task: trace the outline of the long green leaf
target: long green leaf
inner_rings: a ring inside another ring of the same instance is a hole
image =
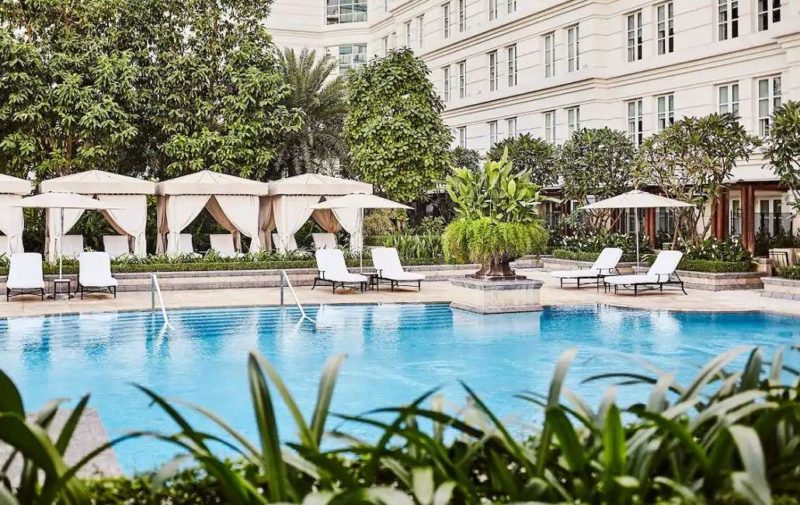
[[[771,493],[767,479],[764,455],[760,440],[755,430],[749,427],[738,425],[733,425],[728,430],[738,450],[747,479],[734,479],[734,484],[738,483],[737,491],[744,493],[747,498],[755,503],[766,505],[771,504]]]
[[[57,439],[55,446],[62,456],[66,451],[67,447],[89,401],[89,395],[85,395],[80,400],[66,421]]]
[[[311,430],[315,441],[318,448],[321,442],[325,429],[325,425],[328,415],[333,394],[340,369],[346,357],[345,355],[341,354],[329,359],[325,365],[320,380],[317,399],[313,416],[312,415]]]
[[[25,412],[23,402],[20,394],[14,383],[9,376],[0,369],[0,413],[13,413],[23,417],[25,416]]]

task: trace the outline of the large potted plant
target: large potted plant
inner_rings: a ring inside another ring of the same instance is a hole
[[[481,268],[472,277],[487,280],[510,280],[519,279],[510,265],[513,260],[526,255],[543,253],[546,247],[548,235],[539,218],[538,209],[543,199],[539,186],[533,183],[528,170],[514,171],[506,150],[499,161],[488,160],[481,170],[457,169],[447,179],[446,186],[458,216],[446,229],[443,236],[443,245],[446,258],[481,263]]]

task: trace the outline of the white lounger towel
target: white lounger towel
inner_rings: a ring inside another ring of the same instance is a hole
[[[105,252],[85,252],[80,254],[78,258],[79,262],[78,286],[81,293],[81,298],[83,298],[85,292],[103,292],[107,291],[116,298],[116,289],[118,285],[118,281],[112,277],[111,272],[110,255]]]
[[[82,235],[64,235],[62,239],[62,255],[66,258],[77,258],[84,250],[84,239]]]
[[[233,258],[241,256],[243,255],[235,250],[234,238],[232,234],[209,234],[210,242],[210,248],[222,257],[225,258]]]
[[[373,263],[379,279],[385,279],[390,281],[390,285],[392,290],[402,282],[409,282],[416,283],[419,289],[421,289],[421,281],[425,279],[425,275],[417,273],[409,272],[405,271],[400,260],[398,252],[395,248],[383,247],[376,247],[371,250]]]
[[[317,282],[330,282],[333,286],[334,294],[337,286],[343,287],[347,284],[358,284],[362,292],[364,291],[368,282],[368,278],[363,275],[350,273],[347,268],[342,251],[337,249],[320,249],[315,252],[315,256],[317,264],[318,275],[315,279],[313,289],[316,287]]]
[[[193,241],[192,235],[187,233],[181,233],[178,237],[178,254],[183,255],[188,255],[196,257],[203,256],[194,250]]]
[[[126,235],[104,235],[103,238],[104,251],[113,259],[130,254],[129,241],[129,237]]]
[[[44,290],[45,286],[42,267],[42,256],[38,253],[17,253],[11,255],[8,278],[6,282],[7,302],[14,291],[17,294],[29,294],[33,293],[38,294],[44,299]]]
[[[551,272],[551,276],[555,277],[561,280],[561,286],[563,287],[563,280],[576,280],[580,289],[580,279],[597,279],[612,274],[615,270],[622,256],[623,252],[621,248],[604,248],[599,255],[590,268],[586,269],[555,271]]]
[[[633,287],[635,296],[638,293],[638,286],[657,285],[662,291],[665,284],[679,284],[685,295],[686,294],[682,280],[677,276],[676,271],[679,264],[684,254],[679,251],[660,251],[653,264],[645,274],[610,276],[604,278],[605,284],[610,285],[615,287],[615,293],[619,286],[628,286]]]
[[[314,244],[314,249],[336,249],[338,245],[335,234],[331,233],[312,233],[312,237]]]

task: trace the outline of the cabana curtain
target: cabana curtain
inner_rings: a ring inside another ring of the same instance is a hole
[[[260,225],[259,220],[260,204],[260,200],[258,196],[250,195],[218,195],[213,198],[219,205],[222,211],[234,228],[247,237],[251,238],[250,252],[256,253],[262,251],[262,245],[260,237]],[[241,249],[240,243],[238,248]]]
[[[351,235],[350,244],[351,252],[356,253],[363,251],[363,243],[362,220],[363,210],[352,208],[338,208],[336,209],[331,209],[336,218],[343,228],[347,232]]]
[[[319,202],[320,196],[314,195],[312,196],[279,196],[273,199],[273,209],[274,219],[279,240],[275,247],[281,252],[286,252],[298,248],[294,242],[294,235],[311,216],[314,211],[311,206]]]
[[[102,195],[97,195],[98,200],[120,207],[120,209],[112,209],[100,211],[117,233],[130,236],[132,240],[132,254],[143,257],[147,255],[146,245],[147,199],[145,195]]]
[[[47,240],[45,244],[45,252],[49,262],[54,262],[58,260],[58,254],[57,241],[58,237],[67,234],[73,228],[84,212],[82,209],[64,209],[64,230],[61,229],[60,215],[58,211],[53,209],[46,209],[47,229]]]
[[[24,223],[23,212],[21,208],[4,207],[0,213],[0,231],[8,237],[9,253],[16,253],[23,252],[22,234],[24,227]],[[22,199],[20,195],[4,194],[0,194],[0,206]],[[1,254],[6,251],[0,251]]]
[[[166,234],[167,239],[166,250],[167,254],[178,254],[178,236],[199,214],[205,207],[211,197],[208,195],[174,195],[166,197],[165,208],[165,221],[168,227]]]

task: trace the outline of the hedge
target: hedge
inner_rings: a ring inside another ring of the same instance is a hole
[[[796,280],[800,280],[800,266],[791,266],[778,269],[778,276],[782,278]]]
[[[564,249],[556,249],[552,251],[552,256],[557,259],[592,262],[596,260],[600,253],[600,252],[573,251]],[[636,256],[633,254],[623,254],[621,261],[624,262],[636,262]]]
[[[317,267],[314,258],[302,259],[267,261],[227,261],[219,262],[215,261],[177,262],[152,263],[148,262],[136,263],[111,263],[112,273],[184,272],[230,271],[251,270],[270,270],[312,268]],[[408,266],[441,264],[441,260],[419,259],[404,259],[403,263]],[[63,274],[78,274],[78,266],[74,261],[63,265]],[[58,274],[59,268],[57,264],[43,263],[43,273],[52,275]],[[345,261],[349,267],[356,268],[360,265],[358,258],[349,258]],[[362,264],[366,267],[372,267],[372,260],[365,257]],[[0,275],[6,276],[8,272],[8,266],[0,266]]]
[[[729,262],[714,260],[706,260],[684,259],[680,262],[678,269],[687,271],[713,273],[734,273],[749,272],[754,269],[754,265],[750,262]]]

